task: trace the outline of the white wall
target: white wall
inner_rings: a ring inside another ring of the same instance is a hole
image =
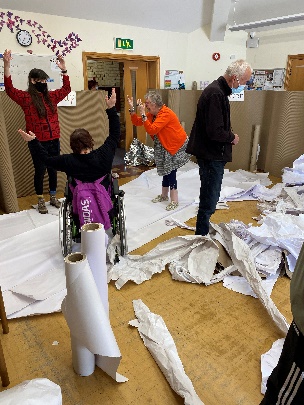
[[[259,38],[259,44],[258,48],[247,48],[247,59],[254,69],[286,68],[287,64],[288,55],[304,54],[304,26],[298,26],[296,27],[283,28],[269,31],[256,32],[255,37]]]
[[[186,77],[191,80],[190,89],[192,81],[196,81],[199,89],[200,81],[208,81],[210,82],[224,74],[229,64],[235,60],[246,58],[246,43],[247,33],[243,32],[239,32],[231,33],[230,31],[226,31],[225,37],[224,41],[210,42],[204,29],[200,29],[188,34],[187,66]],[[212,56],[215,52],[220,53],[221,57],[218,61],[213,61]]]
[[[136,55],[160,56],[161,85],[163,88],[163,74],[165,69],[177,69],[186,71],[187,41],[187,34],[177,33],[113,24],[99,22],[33,13],[28,13],[21,11],[9,10],[24,19],[33,19],[42,25],[44,29],[54,38],[59,40],[64,38],[71,32],[77,33],[82,40],[76,48],[71,51],[65,58],[69,76],[71,81],[72,89],[76,91],[84,89],[82,57],[82,52],[118,53],[130,53],[132,51],[118,50],[114,49],[113,37],[129,38],[134,40],[134,49],[132,53]],[[19,45],[16,40],[16,34],[11,32],[5,25],[0,33],[1,42],[3,50],[6,48],[11,50],[16,53],[24,53],[30,48],[34,54],[50,54],[49,48],[41,44],[37,44],[35,36],[33,42],[29,48],[25,48]],[[25,24],[21,27],[30,31],[32,28]]]
[[[197,81],[198,87],[200,81],[211,81],[223,74],[228,66],[233,60],[241,58],[247,58],[254,68],[265,68],[286,67],[287,55],[292,54],[304,53],[303,49],[304,27],[284,29],[257,33],[260,39],[260,44],[258,48],[246,49],[247,32],[226,32],[225,41],[210,42],[204,29],[200,29],[188,34],[163,31],[93,21],[10,10],[25,20],[31,19],[36,21],[55,39],[63,39],[71,32],[77,33],[82,40],[79,46],[66,56],[66,63],[73,90],[84,90],[82,58],[82,52],[118,53],[128,53],[124,50],[115,50],[113,44],[113,37],[130,38],[134,40],[134,49],[133,54],[138,55],[160,56],[160,86],[164,87],[163,75],[166,69],[176,69],[185,71],[186,89],[191,89],[193,81]],[[0,33],[2,49],[8,48],[17,53],[25,53],[27,49],[17,44],[15,33],[11,33],[5,25]],[[42,44],[37,44],[35,36],[30,49],[36,54],[50,54],[49,49]],[[211,59],[214,52],[219,52],[221,56],[220,60],[216,62]],[[21,28],[32,30],[25,23]],[[230,55],[235,55],[234,59]]]

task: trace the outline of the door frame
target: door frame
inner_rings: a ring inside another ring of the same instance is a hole
[[[160,89],[160,57],[158,56],[131,55],[127,54],[113,54],[109,53],[87,52],[82,52],[83,70],[84,86],[84,90],[88,90],[88,84],[87,61],[90,60],[96,60],[100,59],[105,60],[114,60],[118,62],[131,61],[142,61],[148,63],[148,88]]]
[[[287,65],[286,69],[285,78],[284,89],[288,91],[290,75],[290,71],[292,66],[292,61],[297,59],[299,60],[304,59],[304,54],[298,54],[296,55],[288,55]]]
[[[111,61],[122,62],[129,61],[146,62],[148,71],[147,74],[147,89],[160,89],[160,56],[148,56],[140,55],[120,54],[102,53],[94,52],[82,52],[83,70],[84,86],[84,90],[88,90],[88,83],[87,60],[98,60]],[[129,135],[127,130],[126,133],[125,146],[126,150],[132,142],[132,138],[130,133]],[[124,112],[120,119],[126,120],[128,113],[128,106],[126,102],[125,105]]]

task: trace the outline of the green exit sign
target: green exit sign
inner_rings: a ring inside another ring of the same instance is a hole
[[[115,49],[124,49],[133,50],[133,40],[131,39],[115,38]]]

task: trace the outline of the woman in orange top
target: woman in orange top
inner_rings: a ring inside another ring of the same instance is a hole
[[[170,191],[170,202],[166,209],[173,210],[178,207],[178,196],[176,174],[177,169],[184,165],[189,160],[190,155],[185,152],[188,141],[187,134],[181,125],[177,116],[173,111],[163,104],[160,94],[154,91],[150,91],[145,97],[145,104],[142,103],[140,99],[136,102],[141,116],[136,115],[132,97],[127,96],[127,100],[129,104],[132,123],[137,126],[143,125],[147,133],[151,136],[154,141],[154,147],[155,161],[158,175],[163,176],[162,185],[162,193],[151,201],[155,203],[169,200],[169,189]],[[148,110],[146,115],[145,108]]]

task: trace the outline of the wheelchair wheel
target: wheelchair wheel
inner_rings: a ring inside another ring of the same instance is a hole
[[[126,255],[128,251],[127,242],[127,236],[125,219],[124,198],[124,191],[120,189],[118,196],[117,195],[118,215],[118,220],[117,218],[118,226],[118,232],[120,236],[120,252],[121,256],[122,256]]]
[[[61,204],[59,212],[59,237],[61,249],[62,253],[64,257],[71,253],[73,240],[72,237],[72,209],[71,202],[68,202],[66,197]]]

